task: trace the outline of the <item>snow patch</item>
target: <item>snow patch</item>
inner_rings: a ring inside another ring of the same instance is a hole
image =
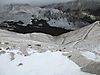
[[[87,52],[82,52],[82,55],[89,59],[100,62],[100,56],[92,52],[86,51]]]
[[[65,74],[70,75],[90,75],[92,74],[85,73],[80,71],[80,68],[73,62],[64,56],[63,57],[62,53],[58,52],[54,52],[46,51],[48,52],[40,53],[34,53],[29,56],[24,57],[24,56],[17,54],[15,54],[15,59],[11,61],[8,59],[10,58],[8,53],[4,54],[0,56],[0,60],[3,60],[1,61],[0,62],[1,66],[0,67],[0,75],[67,75]]]

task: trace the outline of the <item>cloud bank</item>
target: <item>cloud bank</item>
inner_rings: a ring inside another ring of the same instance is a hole
[[[34,5],[34,6],[39,5],[44,5],[54,3],[65,2],[70,1],[72,0],[0,0],[0,3],[1,5],[6,4],[19,3],[26,3]]]

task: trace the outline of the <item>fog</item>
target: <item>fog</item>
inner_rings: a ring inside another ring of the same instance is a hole
[[[54,3],[65,2],[70,1],[72,0],[0,0],[0,5],[9,4],[15,3],[13,4],[18,3],[24,3],[31,4],[35,6],[40,5],[44,5]]]

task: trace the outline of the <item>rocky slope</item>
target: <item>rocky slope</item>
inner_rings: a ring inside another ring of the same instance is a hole
[[[100,22],[98,22],[100,21],[96,22],[88,26],[78,30],[68,33],[62,35],[57,37],[58,38],[57,41],[58,45],[60,43],[64,48],[65,46],[65,52],[66,50],[70,52],[70,54],[66,54],[64,55],[68,55],[70,59],[77,63],[78,65],[82,67],[82,70],[86,72],[96,73],[98,75],[100,74],[99,69],[100,71],[99,65],[100,65],[99,61],[98,60],[100,57],[99,58],[100,54],[100,49],[99,51],[100,40],[99,42],[100,37],[99,39],[100,33],[99,35],[100,31]],[[92,61],[88,60],[81,55],[80,54],[79,52],[82,52],[84,54],[84,52],[88,52],[84,55],[87,57],[90,59],[92,58]],[[92,55],[91,57],[91,53],[93,53]],[[69,51],[72,50],[72,52]],[[78,51],[78,52],[75,51],[79,50]],[[95,63],[94,61],[95,59]],[[96,66],[97,64],[98,66]]]
[[[1,29],[10,31],[24,34],[36,32],[39,33],[39,32],[49,34],[55,36],[57,36],[64,33],[72,31],[70,29],[66,29],[58,27],[50,26],[47,22],[46,20],[40,19],[41,20],[36,19],[32,19],[31,23],[33,24],[28,24],[26,25],[21,21],[16,22],[12,21],[7,21],[1,22],[0,27]]]
[[[64,33],[74,30],[75,30],[88,25],[96,21],[96,20],[100,20],[99,13],[99,9],[100,8],[96,7],[95,11],[92,7],[86,8],[82,5],[82,6],[75,8],[77,9],[72,9],[70,6],[74,7],[72,8],[77,7],[74,5],[79,5],[76,3],[78,3],[77,1],[73,1],[71,2],[56,4],[52,5],[44,6],[46,8],[34,7],[33,7],[28,4],[14,4],[6,5],[3,7],[1,7],[0,16],[0,28],[3,29],[16,32],[21,33],[28,33],[37,32],[41,32],[52,35],[56,36],[61,34]],[[79,4],[81,3],[85,4],[85,0],[84,2],[80,2]],[[99,2],[97,5],[98,6]],[[67,8],[65,7],[68,6]],[[86,3],[88,3],[87,1]],[[61,8],[63,9],[60,9]],[[98,13],[95,13],[96,12]]]
[[[83,26],[82,27],[88,24],[86,23],[89,23],[90,24],[95,22],[96,21],[100,20],[100,13],[99,15],[100,11],[99,13],[100,9],[100,1],[98,0],[75,0],[73,1],[72,1],[64,3],[57,3],[45,6],[42,6],[42,8],[53,8],[63,11],[65,13],[69,23],[70,21],[74,23],[74,25],[78,25],[79,27]]]
[[[71,60],[81,67],[81,69],[82,71],[94,74],[100,75],[100,52],[99,47],[100,43],[99,39],[100,39],[99,35],[100,37],[99,31],[100,33],[100,22],[98,21],[90,25],[85,27],[78,30],[63,34],[57,37],[56,37],[49,35],[41,33],[24,34],[20,34],[16,33],[3,30],[0,30],[0,54],[5,54],[7,49],[8,53],[10,49],[11,52],[11,50],[16,49],[21,51],[23,55],[28,56],[29,56],[29,54],[27,50],[29,48],[33,49],[41,53],[41,52],[45,52],[45,51],[49,50],[53,52],[58,51],[62,52],[63,55],[68,57]],[[13,56],[11,53],[12,57],[13,59]]]
[[[51,6],[52,5],[41,7],[43,8],[37,7],[33,7],[27,4],[22,5],[18,4],[14,4],[8,5],[2,8],[0,12],[0,58],[9,54],[10,61],[11,65],[15,64],[17,64],[12,62],[14,61],[16,62],[16,58],[19,62],[20,61],[20,57],[28,60],[27,58],[32,56],[33,57],[34,57],[33,53],[43,53],[49,50],[49,51],[54,52],[60,52],[60,53],[68,58],[69,61],[69,58],[71,62],[73,62],[78,65],[78,69],[84,72],[90,73],[96,75],[100,75],[100,46],[99,48],[100,42],[100,21],[95,22],[97,19],[98,21],[100,16],[98,12],[99,10],[99,2],[98,0],[96,1],[92,0],[91,2],[92,2],[88,7],[89,0],[85,0],[83,1],[79,0],[73,2],[56,4]],[[18,63],[17,68],[18,70],[18,66],[22,66],[24,64],[22,63],[17,62]],[[97,5],[95,9],[94,10],[94,6],[91,6],[93,3]],[[61,8],[63,7],[63,9],[60,9],[58,8],[61,4]],[[27,64],[23,66],[29,66],[31,65]],[[66,3],[68,7],[66,10]],[[29,68],[30,70],[28,71],[32,72],[31,69]],[[18,34],[20,33],[25,33],[23,34]],[[74,10],[73,7],[76,7]],[[0,72],[3,73],[4,71]],[[70,7],[71,4],[72,7]],[[1,70],[3,70],[2,67]],[[74,30],[76,31],[71,31]],[[18,54],[18,59],[17,57]],[[7,59],[9,58],[4,58]],[[90,74],[85,74],[88,75]]]
[[[1,21],[6,21],[10,20],[17,21],[21,20],[22,21],[26,24],[30,24],[32,18],[33,20],[34,18],[39,20],[42,19],[46,20],[50,26],[63,27],[61,28],[70,29],[75,29],[76,27],[72,24],[73,25],[69,25],[69,24],[66,17],[65,17],[63,12],[59,10],[55,9],[48,9],[37,7],[33,7],[27,4],[10,4],[12,5],[7,5],[3,7],[0,13],[0,21],[3,22]]]
[[[14,21],[16,22],[20,20],[24,23],[24,25],[30,24],[31,23],[31,19],[36,19],[40,20],[41,19],[46,20],[49,25],[54,27],[58,27],[70,30],[75,30],[79,28],[83,27],[94,22],[95,22],[95,21],[100,19],[96,12],[100,10],[99,9],[95,10],[90,10],[82,6],[82,7],[77,8],[78,9],[71,9],[77,6],[74,5],[77,5],[77,1],[75,1],[73,2],[64,3],[56,4],[52,5],[44,6],[44,8],[37,7],[33,7],[28,4],[15,4],[5,5],[4,7],[0,7],[3,9],[0,9],[0,22],[7,21]],[[83,7],[84,8],[84,10],[81,8]],[[97,6],[99,4],[98,2]],[[72,7],[72,8],[70,7],[71,5]],[[96,15],[96,16],[94,15],[95,13]],[[92,14],[93,12],[93,16]]]

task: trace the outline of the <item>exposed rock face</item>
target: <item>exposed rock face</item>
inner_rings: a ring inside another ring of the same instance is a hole
[[[95,18],[95,15],[91,15],[91,13],[95,13],[96,14],[95,12],[99,11],[99,9],[94,10],[84,9],[83,11],[83,8],[80,12],[80,9],[82,8],[73,10],[70,8],[65,8],[69,5],[73,7],[77,7],[72,5],[73,3],[75,6],[75,3],[77,4],[76,0],[74,3],[73,1],[71,4],[71,2],[63,4],[64,3],[60,4],[54,4],[56,5],[52,8],[50,7],[50,8],[46,8],[47,7],[49,7],[49,6],[44,6],[46,7],[45,8],[43,8],[37,7],[33,7],[27,4],[15,4],[15,5],[13,4],[5,6],[2,9],[0,13],[0,22],[11,20],[15,21],[16,22],[20,20],[26,24],[24,25],[30,24],[31,22],[31,18],[33,15],[33,19],[38,19],[38,20],[42,19],[47,21],[47,23],[51,26],[58,27],[71,30],[75,30],[81,27],[83,27],[89,24],[95,22],[93,21],[99,20],[99,17],[96,16]],[[62,8],[64,9],[59,9]]]
[[[89,65],[82,67],[84,68],[81,68],[82,71],[87,72],[94,74],[100,75],[100,62],[93,62],[92,60],[92,62],[88,64]]]
[[[10,5],[4,6],[4,8],[1,8],[4,10],[1,10],[0,15],[0,22],[5,21],[11,20],[15,21],[19,21],[20,20],[24,22],[25,24],[26,25],[31,23],[31,18],[33,15],[33,19],[38,19],[38,20],[42,19],[47,21],[51,27],[52,26],[56,27],[54,26],[67,29],[74,29],[78,28],[73,25],[74,24],[69,25],[69,24],[66,17],[65,16],[63,12],[57,9],[53,9],[49,8],[51,9],[37,7],[33,7],[27,4],[26,5],[24,4],[12,4]]]
[[[73,22],[74,24],[75,26],[76,24],[78,28],[78,26],[81,27],[82,27],[95,22],[96,21],[100,20],[100,13],[99,15],[100,9],[100,1],[98,0],[73,0],[75,1],[71,1],[66,3],[50,4],[52,5],[43,6],[42,8],[53,8],[63,11],[65,13],[68,20],[68,22]]]
[[[0,22],[11,20],[15,21],[16,22],[20,20],[26,24],[24,25],[30,24],[31,22],[31,18],[33,15],[33,19],[38,19],[38,20],[42,19],[47,21],[47,23],[51,26],[58,27],[70,30],[75,30],[82,27],[86,26],[96,21],[100,20],[100,16],[99,12],[100,8],[100,1],[96,0],[95,1],[93,0],[92,1],[88,0],[76,0],[72,1],[65,3],[52,4],[52,5],[43,6],[43,8],[37,7],[33,7],[28,4],[13,4],[7,5],[1,8],[3,9],[0,9]]]
[[[25,24],[21,21],[16,22],[12,21],[5,21],[0,24],[0,28],[3,29],[15,32],[19,33],[23,33],[23,34],[36,32],[39,33],[39,32],[49,34],[54,36],[58,36],[59,35],[73,30],[69,30],[58,27],[53,27],[48,24],[46,20],[40,19],[41,20],[36,19],[32,19],[32,24],[24,25]]]

